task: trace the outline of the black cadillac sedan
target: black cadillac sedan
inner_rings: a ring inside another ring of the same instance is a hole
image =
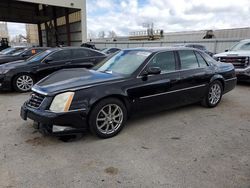
[[[19,92],[25,92],[29,91],[36,82],[52,73],[61,69],[72,68],[90,68],[94,66],[107,57],[106,55],[98,51],[80,47],[66,47],[64,48],[55,48],[47,50],[32,57],[26,60],[14,61],[0,66],[0,90],[10,90],[14,89]]]
[[[55,135],[65,135],[84,131],[88,129],[94,134],[102,138],[109,138],[118,134],[124,126],[128,117],[133,114],[144,111],[168,109],[178,106],[199,102],[210,108],[217,106],[220,102],[223,94],[227,93],[235,87],[237,81],[233,65],[229,64],[218,63],[202,51],[188,48],[140,48],[136,49],[129,49],[123,50],[99,64],[93,70],[81,69],[74,69],[62,70],[51,75],[42,80],[33,87],[33,93],[28,101],[24,103],[21,109],[21,116],[24,120],[31,119],[38,123],[40,129],[47,133]]]

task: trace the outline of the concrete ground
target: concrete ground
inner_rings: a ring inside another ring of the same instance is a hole
[[[250,84],[238,85],[234,91],[224,96],[220,105],[214,109],[208,109],[195,105],[189,106],[151,115],[146,117],[134,118],[130,120],[124,130],[116,137],[106,140],[102,140],[88,134],[76,141],[65,143],[55,138],[42,136],[33,129],[31,121],[26,122],[21,120],[19,116],[19,110],[22,103],[28,98],[29,94],[5,93],[0,93],[0,187],[10,188],[14,187],[29,188],[54,187],[67,188],[82,187],[86,188],[99,187],[144,187],[203,188],[250,188]]]

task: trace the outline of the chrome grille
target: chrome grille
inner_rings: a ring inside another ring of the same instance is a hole
[[[45,98],[45,97],[41,95],[36,93],[32,93],[31,97],[28,102],[27,105],[30,107],[35,108],[39,108]]]
[[[219,60],[221,62],[228,63],[232,63],[235,67],[236,68],[244,68],[249,65],[249,58],[247,57],[220,57]]]

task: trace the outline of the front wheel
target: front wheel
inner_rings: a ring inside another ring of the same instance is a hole
[[[110,138],[116,135],[121,131],[124,126],[127,119],[127,111],[125,106],[122,101],[119,100],[115,98],[108,98],[101,101],[96,105],[95,105],[90,114],[89,119],[89,127],[91,132],[101,138]]]
[[[14,88],[17,92],[26,92],[30,91],[33,86],[35,82],[34,77],[29,74],[24,73],[20,74],[14,78],[13,84]]]
[[[217,106],[220,102],[223,94],[223,89],[222,85],[220,81],[214,81],[214,82],[210,84],[208,92],[202,102],[202,105],[206,107],[212,108]]]

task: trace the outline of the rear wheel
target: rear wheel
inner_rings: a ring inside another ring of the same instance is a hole
[[[216,80],[215,82],[214,80],[214,82],[210,84],[208,92],[202,102],[202,105],[206,107],[212,108],[217,106],[220,102],[223,94],[223,88],[221,82]]]
[[[124,126],[127,119],[127,111],[125,105],[119,100],[115,98],[108,98],[101,101],[96,105],[95,105],[90,114],[89,121],[89,127],[91,132],[101,138],[110,138],[116,135],[121,131]]]
[[[35,82],[34,77],[29,74],[24,73],[20,74],[14,78],[13,85],[15,90],[19,92],[26,92],[30,91],[33,86]]]

